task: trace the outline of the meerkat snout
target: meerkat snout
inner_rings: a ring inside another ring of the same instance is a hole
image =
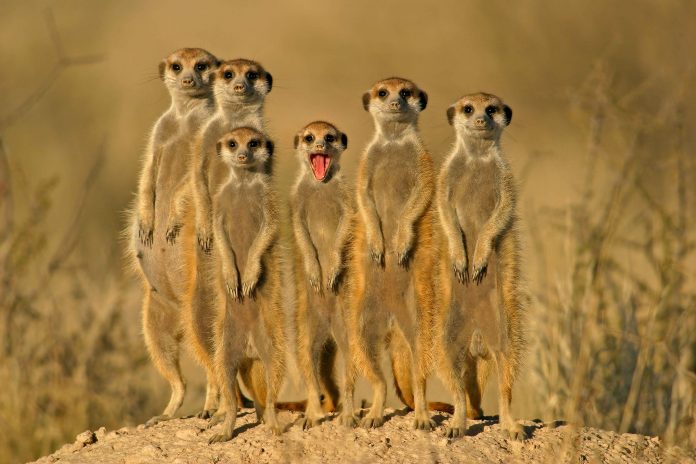
[[[321,121],[315,121],[306,126],[294,137],[294,145],[303,166],[307,166],[311,171],[315,179],[321,182],[328,181],[339,168],[339,159],[341,154],[347,147],[348,140],[346,134],[339,131],[336,127],[329,123]]]

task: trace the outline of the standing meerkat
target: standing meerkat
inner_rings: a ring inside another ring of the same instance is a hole
[[[179,196],[178,204],[189,204],[193,196],[198,246],[192,245],[192,253],[195,259],[195,271],[190,274],[192,279],[186,314],[186,325],[192,349],[198,361],[206,370],[208,380],[205,404],[199,417],[206,418],[211,416],[217,408],[219,392],[214,371],[213,336],[213,324],[216,306],[214,284],[216,269],[210,254],[213,233],[212,218],[212,197],[226,177],[228,169],[216,153],[216,144],[222,135],[235,128],[248,126],[263,130],[263,104],[266,96],[272,87],[272,76],[258,63],[243,58],[221,62],[214,75],[213,92],[215,96],[216,110],[199,133],[194,146],[193,155],[194,159],[189,182]],[[176,218],[170,220],[172,233],[168,236],[172,242],[176,239],[177,225],[181,220]],[[248,402],[237,388],[238,400],[248,407]]]
[[[196,48],[184,48],[174,52],[159,64],[159,73],[171,96],[171,107],[157,120],[150,137],[139,181],[136,205],[129,230],[131,260],[141,272],[145,291],[143,306],[143,321],[145,342],[155,367],[170,384],[172,392],[169,402],[161,416],[150,418],[149,425],[161,420],[171,419],[182,403],[185,392],[185,385],[179,366],[180,345],[184,334],[182,319],[182,307],[185,303],[192,268],[191,255],[186,244],[194,241],[193,217],[181,221],[189,224],[178,229],[184,239],[174,245],[168,244],[167,226],[173,201],[182,185],[186,184],[190,164],[191,142],[202,125],[214,111],[211,77],[219,61],[210,52]],[[184,207],[181,211],[182,218],[187,218],[192,212]]]
[[[381,349],[387,340],[390,347],[393,373],[399,397],[415,410],[414,428],[430,429],[435,425],[429,416],[425,399],[426,379],[432,368],[433,355],[431,347],[433,336],[432,320],[434,301],[432,278],[434,268],[432,203],[435,180],[433,162],[420,137],[417,124],[419,114],[427,106],[427,95],[412,82],[401,78],[390,78],[377,82],[363,97],[364,108],[372,114],[376,133],[361,158],[357,184],[358,221],[351,249],[351,335],[355,360],[374,388],[372,407],[360,424],[365,427],[375,427],[383,424],[386,393],[386,382],[379,362]]]
[[[255,128],[243,127],[229,132],[219,139],[216,145],[217,156],[228,168],[228,178],[214,198],[213,209],[215,232],[214,256],[217,266],[221,305],[215,327],[215,367],[224,405],[211,419],[210,426],[224,420],[221,433],[213,436],[209,443],[231,440],[239,404],[234,391],[237,372],[252,395],[258,420],[264,422],[277,435],[282,431],[276,416],[275,403],[284,375],[286,340],[284,329],[285,321],[282,300],[282,282],[280,256],[278,247],[279,213],[271,178],[273,143]]]
[[[494,95],[479,93],[465,96],[447,109],[448,122],[455,128],[457,138],[454,149],[442,166],[438,181],[437,205],[444,236],[440,273],[442,339],[442,378],[455,396],[455,413],[446,433],[450,437],[462,436],[466,432],[467,400],[475,415],[480,415],[480,400],[490,366],[495,366],[498,373],[500,426],[514,439],[525,439],[525,430],[510,415],[511,392],[524,347],[522,323],[525,299],[520,283],[520,246],[516,214],[516,193],[512,173],[500,147],[500,137],[505,127],[511,123],[512,110]]]
[[[295,317],[297,340],[297,359],[307,390],[308,400],[301,427],[309,428],[321,422],[326,417],[320,401],[320,390],[325,393],[325,410],[331,411],[338,405],[339,393],[333,374],[337,346],[345,361],[345,385],[350,391],[343,395],[343,410],[340,421],[354,426],[355,421],[352,389],[354,382],[347,335],[345,289],[339,283],[346,266],[346,255],[355,209],[351,193],[340,172],[340,157],[347,147],[348,137],[331,123],[316,121],[307,125],[296,134],[294,142],[300,169],[291,194],[292,224],[295,242],[295,279],[297,311]]]

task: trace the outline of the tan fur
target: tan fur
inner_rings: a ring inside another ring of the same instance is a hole
[[[279,434],[282,430],[276,416],[275,402],[283,380],[285,366],[286,340],[282,299],[282,283],[280,255],[278,244],[279,214],[276,197],[271,184],[273,145],[262,133],[253,128],[243,127],[224,134],[216,143],[216,157],[228,167],[229,177],[214,198],[213,211],[215,229],[214,259],[218,275],[217,293],[221,303],[215,329],[215,367],[224,405],[211,419],[210,426],[224,420],[221,433],[212,437],[210,443],[232,439],[238,406],[234,389],[238,372],[252,396],[259,421],[263,421],[274,433]]]
[[[215,381],[213,343],[213,328],[215,316],[215,307],[220,303],[216,301],[215,282],[217,270],[210,253],[212,234],[212,222],[211,199],[228,173],[225,165],[219,161],[215,149],[216,142],[227,131],[246,125],[262,130],[263,124],[262,113],[264,99],[271,87],[271,77],[259,64],[248,60],[239,59],[221,62],[215,72],[213,86],[216,105],[215,111],[198,134],[193,149],[193,161],[188,180],[180,193],[179,203],[195,206],[195,219],[199,246],[190,245],[195,263],[190,283],[184,325],[189,335],[189,344],[197,360],[206,369],[208,384],[205,405],[200,417],[209,417],[217,407],[219,390]],[[236,387],[238,401],[245,406],[250,406],[249,402]],[[246,76],[251,72],[257,73],[258,77],[252,80]],[[226,78],[227,73],[233,73],[233,78]],[[188,223],[194,223],[193,217]]]
[[[308,399],[302,427],[309,428],[324,420],[326,411],[331,411],[338,405],[339,395],[333,372],[337,347],[346,361],[342,422],[351,425],[356,421],[352,405],[354,379],[346,327],[347,308],[344,284],[341,280],[346,266],[346,252],[355,211],[351,193],[340,172],[340,158],[347,145],[347,137],[330,123],[318,121],[309,124],[297,133],[294,143],[300,167],[298,177],[291,194],[292,222],[295,241],[295,284],[297,309],[295,319],[297,338],[297,359],[307,390]],[[319,163],[330,160],[328,170],[314,171],[311,157],[316,157]],[[324,409],[320,402],[320,391],[325,393]]]
[[[145,155],[139,182],[136,204],[129,221],[129,259],[139,271],[144,285],[143,320],[145,342],[155,366],[171,385],[172,393],[168,404],[161,416],[157,416],[148,421],[150,425],[158,421],[172,418],[182,403],[185,391],[185,384],[179,368],[179,350],[185,331],[181,316],[193,268],[191,251],[194,241],[193,219],[192,212],[185,203],[177,204],[176,199],[183,185],[187,185],[192,140],[200,127],[214,111],[210,77],[217,64],[217,59],[205,50],[189,48],[175,51],[160,64],[160,74],[172,98],[171,107],[159,118],[152,131]],[[168,225],[174,207],[178,208],[177,216],[181,218],[176,227],[180,240],[176,243],[169,240]]]
[[[434,335],[432,321],[434,301],[432,278],[434,269],[433,212],[431,205],[434,193],[434,171],[432,159],[420,139],[417,124],[418,115],[427,105],[427,95],[409,80],[391,78],[376,83],[363,97],[363,106],[373,115],[376,135],[361,157],[357,184],[359,219],[351,248],[350,281],[351,308],[350,331],[354,361],[372,384],[374,390],[372,406],[361,425],[369,428],[383,424],[386,383],[379,363],[380,353],[386,342],[390,343],[395,380],[402,393],[408,388],[413,391],[415,415],[414,428],[429,429],[434,425],[429,416],[425,399],[425,383],[433,365],[432,340]]]
[[[500,419],[501,427],[514,438],[525,438],[524,428],[512,419],[509,409],[513,382],[519,367],[524,345],[522,326],[525,298],[520,282],[520,248],[516,214],[516,193],[511,170],[504,157],[500,145],[500,137],[504,128],[510,123],[512,112],[497,96],[479,93],[465,96],[448,109],[448,117],[457,134],[457,141],[453,151],[444,163],[438,179],[438,209],[443,234],[438,288],[441,301],[438,323],[443,339],[437,345],[443,348],[441,355],[443,380],[455,396],[455,413],[446,433],[453,438],[466,432],[467,407],[474,409],[472,416],[481,414],[480,403],[489,369],[494,366],[498,372]]]

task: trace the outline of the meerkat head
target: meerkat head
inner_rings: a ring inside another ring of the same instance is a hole
[[[252,105],[262,103],[266,95],[271,91],[273,82],[272,75],[268,72],[257,62],[245,59],[237,59],[221,62],[215,74],[214,93],[219,103],[244,104]]]
[[[233,169],[249,170],[265,172],[270,164],[274,149],[273,142],[267,138],[264,134],[253,128],[247,127],[242,127],[233,130],[227,133],[219,139],[216,146],[218,155],[224,163]]]
[[[196,48],[182,48],[172,53],[159,64],[159,74],[171,94],[177,94],[195,98],[209,95],[211,91],[212,77],[219,63],[216,57],[204,49]]]
[[[375,119],[386,121],[403,122],[415,121],[419,113],[426,108],[428,100],[427,94],[412,82],[405,79],[393,77],[379,81],[373,85],[371,89],[363,95],[362,100],[364,109],[372,114]]]
[[[295,135],[294,145],[301,164],[309,168],[317,181],[322,182],[330,180],[333,173],[339,169],[340,156],[347,147],[348,140],[347,136],[330,123],[322,121],[316,121],[307,125]]]
[[[512,116],[512,110],[497,96],[485,93],[475,93],[463,97],[447,109],[447,117],[449,122],[461,136],[481,139],[498,140],[504,128],[510,124]]]

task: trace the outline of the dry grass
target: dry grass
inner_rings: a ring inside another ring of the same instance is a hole
[[[123,212],[131,198],[146,131],[168,100],[155,75],[156,61],[180,45],[204,46],[225,56],[255,56],[274,73],[275,86],[267,107],[272,135],[277,139],[279,188],[287,192],[296,168],[290,142],[295,131],[310,119],[329,118],[350,135],[350,147],[343,159],[348,177],[353,175],[359,152],[373,130],[358,97],[375,80],[394,73],[412,78],[429,92],[430,102],[421,119],[424,139],[437,158],[447,151],[452,136],[443,109],[461,94],[482,89],[500,94],[515,109],[515,119],[504,137],[505,149],[521,183],[520,212],[527,239],[526,258],[533,301],[529,315],[530,352],[513,401],[518,416],[538,416],[611,429],[661,435],[671,443],[696,447],[696,261],[695,256],[696,136],[688,130],[694,120],[694,75],[690,70],[696,33],[687,22],[696,12],[696,5],[678,0],[531,4],[500,1],[478,3],[449,0],[405,8],[399,0],[351,5],[341,3],[241,4],[210,0],[208,9],[193,10],[182,0],[166,11],[154,4],[70,0],[63,2],[15,1],[0,5],[0,40],[13,46],[2,50],[5,71],[0,76],[0,344],[0,462],[22,461],[48,452],[86,428],[137,423],[160,410],[169,392],[150,365],[140,334],[138,282],[123,276],[118,239]],[[261,11],[267,16],[263,41],[251,19],[231,30],[228,18],[252,18]],[[433,399],[447,399],[442,391],[432,390]],[[418,16],[418,34],[407,15]],[[384,21],[399,10],[403,20]],[[200,401],[200,392],[190,388],[192,401]]]

